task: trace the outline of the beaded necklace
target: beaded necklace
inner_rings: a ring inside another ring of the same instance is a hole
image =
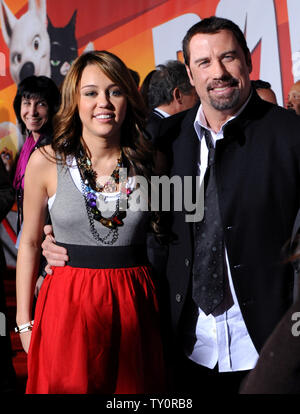
[[[76,159],[77,164],[81,177],[81,185],[89,221],[91,232],[94,238],[98,241],[104,244],[114,244],[118,238],[118,227],[124,225],[123,221],[126,216],[126,210],[119,211],[120,201],[119,197],[116,201],[115,212],[109,217],[104,217],[98,207],[101,201],[105,200],[102,194],[105,189],[107,193],[111,193],[117,190],[117,184],[120,184],[121,189],[120,195],[125,193],[128,202],[128,196],[132,193],[132,189],[125,188],[126,183],[122,182],[120,183],[120,176],[119,171],[122,166],[123,168],[122,157],[122,153],[117,160],[117,164],[108,181],[103,185],[99,185],[97,182],[97,173],[93,170],[91,161],[88,157],[82,146]],[[101,237],[97,231],[94,224],[94,219],[110,230],[105,237]]]
[[[106,183],[102,185],[97,182],[97,173],[93,170],[91,161],[88,157],[85,151],[82,149],[78,158],[77,159],[77,164],[82,174],[85,183],[90,185],[91,188],[97,192],[104,192],[104,191],[109,193],[117,191],[117,184],[119,184],[119,170],[122,165],[122,153],[117,160],[117,164],[111,175]]]

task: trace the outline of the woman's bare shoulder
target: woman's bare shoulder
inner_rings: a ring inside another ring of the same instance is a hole
[[[43,183],[48,186],[49,182],[51,182],[56,179],[57,169],[56,159],[55,154],[50,145],[39,148],[33,152],[29,159],[25,174],[25,179],[38,182]]]
[[[56,164],[56,157],[51,145],[47,145],[42,147],[41,147],[34,151],[30,157],[28,163],[28,167],[30,164],[31,168],[39,167],[48,168],[53,168]]]
[[[48,197],[54,194],[56,190],[57,174],[57,166],[56,161],[55,154],[50,145],[49,146],[41,147],[33,152],[29,159],[25,174],[25,188],[27,183],[32,184],[28,188],[33,186],[37,188],[42,188],[46,189]]]

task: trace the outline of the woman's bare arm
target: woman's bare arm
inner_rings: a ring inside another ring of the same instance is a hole
[[[56,190],[56,164],[45,157],[41,151],[37,150],[32,155],[27,166],[25,175],[24,198],[24,203],[23,207],[24,213],[24,217],[23,228],[18,253],[16,271],[16,280],[17,312],[16,321],[18,326],[30,321],[33,295],[34,291],[35,278],[38,272],[43,231],[47,210],[47,203],[48,199]],[[23,346],[26,352],[28,350],[30,338],[30,333],[27,332],[20,335]]]

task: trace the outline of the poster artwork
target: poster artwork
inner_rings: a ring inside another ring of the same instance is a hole
[[[9,170],[25,139],[19,131],[12,105],[18,83],[28,75],[43,75],[51,77],[60,86],[74,59],[86,50],[106,49],[120,56],[128,66],[139,73],[141,80],[157,65],[169,59],[181,59],[181,41],[188,28],[199,20],[214,14],[231,19],[244,31],[253,61],[252,79],[260,79],[270,82],[276,95],[278,104],[284,106],[290,86],[300,78],[300,28],[297,18],[300,14],[300,2],[296,0],[264,0],[264,8],[262,13],[260,0],[142,0],[135,2],[128,0],[115,0],[113,13],[109,1],[90,0],[86,3],[78,0],[0,0],[0,153]]]

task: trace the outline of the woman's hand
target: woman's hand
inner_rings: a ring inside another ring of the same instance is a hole
[[[31,337],[32,332],[31,331],[27,331],[19,334],[22,345],[25,352],[28,353],[29,345],[30,345]]]

